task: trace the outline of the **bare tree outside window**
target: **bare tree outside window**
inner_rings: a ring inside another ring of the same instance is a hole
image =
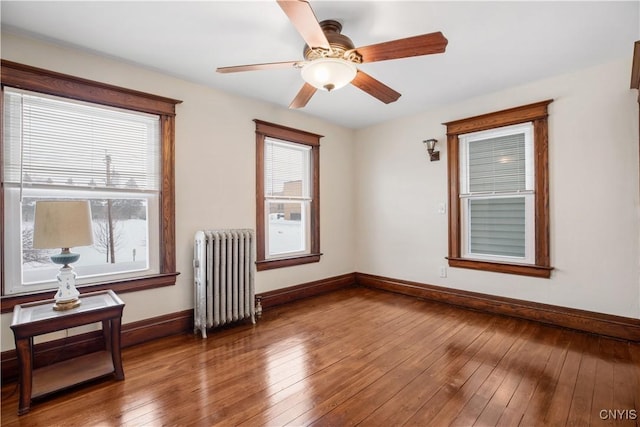
[[[23,263],[32,263],[45,264],[50,262],[50,256],[48,250],[38,249],[33,249],[33,236],[34,232],[33,227],[22,229],[23,255]]]
[[[120,224],[112,218],[110,220],[94,221],[94,247],[101,253],[106,254],[106,262],[111,264],[115,263],[115,253],[118,248],[120,248],[122,241],[122,234]]]
[[[107,260],[108,262],[115,263],[115,253],[114,230],[114,222],[112,214],[112,200],[108,198],[107,203],[107,223],[106,221],[107,229],[107,234],[108,238],[107,247],[108,251]],[[112,159],[110,154],[105,154],[106,172],[106,186],[111,188],[112,184],[112,174],[113,172],[111,162],[112,164]]]

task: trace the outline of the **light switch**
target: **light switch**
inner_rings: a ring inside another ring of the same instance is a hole
[[[444,266],[440,266],[439,271],[439,276],[442,278],[446,278],[447,276],[447,271],[446,266],[442,265]]]

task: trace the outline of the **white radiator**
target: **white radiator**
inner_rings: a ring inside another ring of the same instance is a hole
[[[254,250],[254,231],[249,229],[233,229],[231,230],[205,230],[199,231],[195,234],[194,249],[194,287],[195,293],[194,316],[194,332],[201,331],[203,338],[206,338],[206,329],[249,318],[255,324]]]

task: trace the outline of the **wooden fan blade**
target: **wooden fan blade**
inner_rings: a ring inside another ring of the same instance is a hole
[[[311,85],[307,83],[305,83],[291,103],[288,108],[292,109],[303,108],[307,104],[310,99],[315,93],[317,89]]]
[[[239,72],[271,69],[292,68],[296,67],[304,62],[298,61],[290,61],[286,62],[265,63],[261,64],[253,64],[237,66],[221,67],[216,69],[217,72],[222,73],[230,73]]]
[[[330,49],[330,45],[309,3],[304,0],[277,0],[277,2],[310,48],[320,47],[326,49]]]
[[[445,52],[448,41],[441,32],[436,32],[427,34],[375,44],[355,49],[362,57],[362,62],[372,62],[440,53]]]
[[[351,84],[355,86],[386,104],[396,101],[401,95],[401,94],[374,78],[360,70],[359,69]]]

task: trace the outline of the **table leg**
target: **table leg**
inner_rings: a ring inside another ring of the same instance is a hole
[[[20,391],[18,413],[18,415],[22,415],[28,413],[30,409],[32,388],[32,372],[33,368],[32,349],[32,338],[16,339],[16,350],[20,367],[20,373],[19,377]]]
[[[105,350],[109,352],[112,352],[111,333],[111,321],[108,319],[102,321],[102,328],[103,338],[105,345]]]
[[[112,318],[110,330],[111,334],[111,341],[110,339],[111,347],[112,359],[114,367],[116,379],[120,380],[124,380],[124,373],[121,356],[121,318]]]

